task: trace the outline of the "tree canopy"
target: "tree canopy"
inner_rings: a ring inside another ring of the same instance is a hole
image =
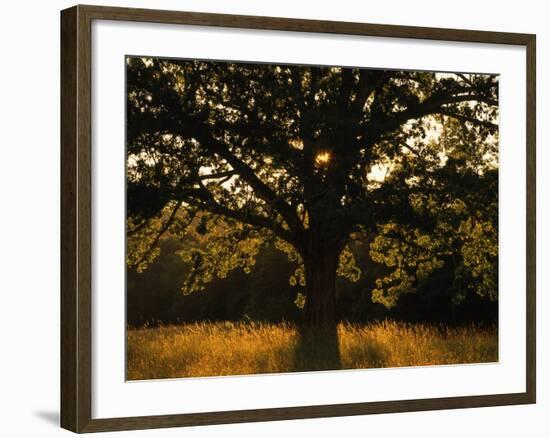
[[[224,278],[235,268],[250,273],[260,250],[270,244],[284,252],[297,268],[288,281],[300,289],[306,322],[316,325],[334,323],[334,286],[337,275],[357,282],[362,272],[348,246],[354,240],[369,240],[372,259],[389,267],[387,274],[377,279],[371,298],[391,308],[402,293],[413,292],[432,272],[446,265],[453,268],[457,303],[464,298],[468,288],[491,299],[497,298],[498,166],[498,75],[379,70],[354,68],[259,64],[127,57],[127,205],[128,265],[142,270],[158,255],[158,242],[166,233],[201,243],[185,246],[180,255],[192,266],[181,287],[185,294],[198,291],[214,278]]]

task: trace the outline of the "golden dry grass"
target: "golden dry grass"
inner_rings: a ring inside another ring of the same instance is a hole
[[[294,325],[286,323],[203,323],[132,329],[127,330],[127,379],[134,380],[164,378],[233,375],[306,371],[322,369],[348,369],[493,362],[498,361],[498,337],[496,328],[481,328],[474,326],[451,328],[392,322],[385,322],[363,325],[340,323],[338,328],[339,367],[329,360],[324,365],[319,358],[323,356],[323,336],[318,336],[315,354],[309,354],[312,348],[304,348],[299,329]],[[330,345],[326,351],[330,355]]]

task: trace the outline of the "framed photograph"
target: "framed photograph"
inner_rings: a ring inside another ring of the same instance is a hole
[[[76,6],[61,12],[61,424],[76,433],[535,403],[535,35],[480,31],[88,6]]]

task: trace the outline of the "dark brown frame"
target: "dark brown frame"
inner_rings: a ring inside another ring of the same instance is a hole
[[[86,6],[80,5],[61,11],[61,426],[75,432],[89,432],[280,420],[477,407],[536,403],[536,315],[535,202],[536,168],[535,144],[536,78],[535,73],[536,35],[526,34],[310,20],[187,12]],[[526,271],[527,275],[526,362],[526,392],[492,395],[455,397],[248,410],[118,418],[92,419],[91,302],[91,186],[92,168],[91,145],[91,20],[113,20],[307,32],[502,44],[525,46],[527,55],[526,72],[527,133],[526,137],[527,169],[527,218]]]

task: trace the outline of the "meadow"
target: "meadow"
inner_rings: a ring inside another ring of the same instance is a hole
[[[484,328],[473,325],[461,327],[452,327],[384,321],[365,325],[339,323],[335,343],[338,361],[334,361],[334,349],[329,340],[321,335],[310,337],[305,342],[303,333],[295,324],[285,323],[235,322],[204,322],[192,324],[137,328],[127,328],[127,380],[133,380],[293,372],[319,370],[372,368],[498,362],[498,338],[496,326]]]

